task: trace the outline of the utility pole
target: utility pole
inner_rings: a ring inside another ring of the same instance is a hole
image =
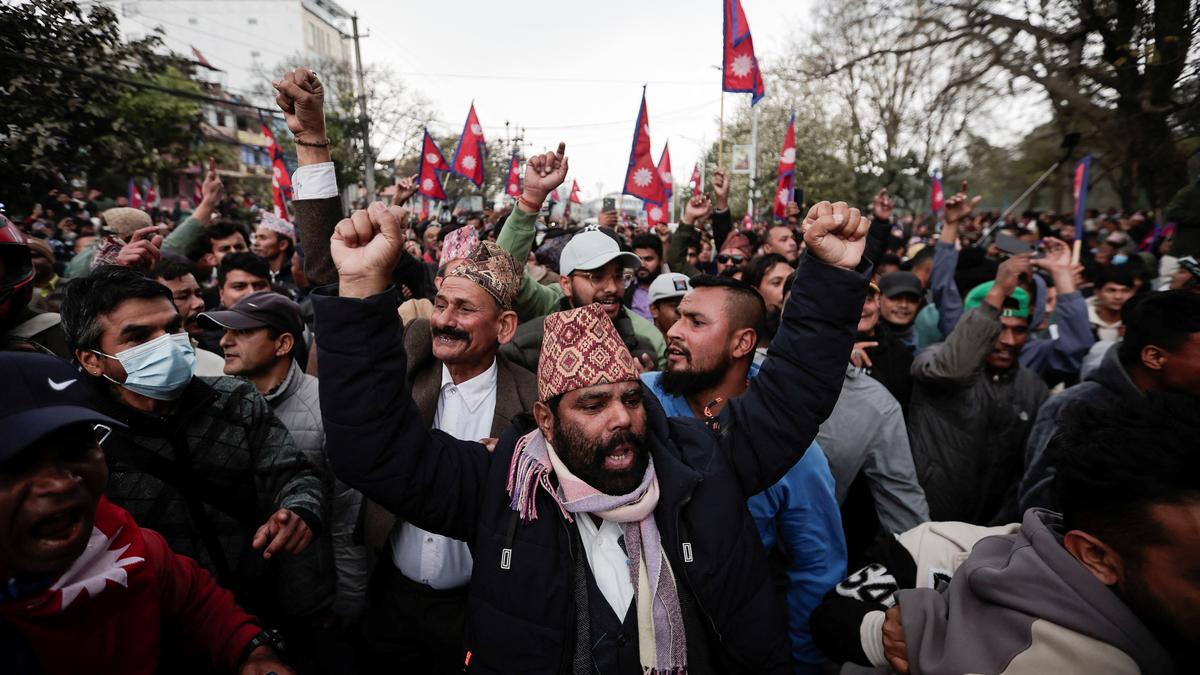
[[[750,177],[748,193],[748,212],[753,220],[754,214],[754,204],[755,194],[757,187],[757,141],[758,111],[757,107],[752,104],[751,154],[750,161]]]
[[[368,200],[374,200],[375,192],[374,159],[369,141],[370,128],[367,110],[367,93],[365,87],[360,46],[360,38],[357,21],[357,13],[351,15],[356,64],[356,74],[358,83],[361,121],[363,137],[363,150],[365,166],[365,180]]]

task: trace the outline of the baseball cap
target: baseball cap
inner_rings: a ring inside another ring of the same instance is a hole
[[[1030,319],[1030,296],[1023,288],[1017,287],[1009,297],[1017,302],[1018,308],[1014,309],[1007,307],[1002,309],[1001,316]],[[996,282],[994,280],[979,285],[972,289],[967,295],[963,302],[964,311],[968,311],[982,305],[986,297]]]
[[[879,287],[882,294],[890,299],[899,295],[908,294],[916,295],[919,299],[924,293],[923,287],[918,277],[911,272],[903,271],[897,271],[883,275],[879,280]]]
[[[648,292],[650,305],[662,300],[682,297],[692,290],[688,277],[680,273],[666,273],[660,275],[651,282]]]
[[[282,332],[291,333],[298,341],[303,337],[303,325],[299,305],[283,295],[270,291],[262,291],[245,297],[228,309],[198,314],[198,321],[203,327],[231,330],[248,330],[265,327],[270,327]]]
[[[1184,256],[1179,258],[1178,259],[1178,264],[1194,276],[1200,279],[1200,264],[1194,256]]]
[[[625,267],[632,268],[640,267],[642,261],[632,252],[622,252],[615,240],[597,229],[588,228],[578,233],[564,247],[560,256],[559,273],[565,277],[577,270],[593,270],[604,266],[614,259],[618,259]]]
[[[51,355],[28,352],[0,352],[0,381],[5,383],[0,389],[0,427],[5,430],[0,436],[0,463],[4,463],[46,435],[63,427],[82,422],[99,423],[115,429],[125,429],[125,425],[95,410],[96,393],[77,369],[66,361]]]

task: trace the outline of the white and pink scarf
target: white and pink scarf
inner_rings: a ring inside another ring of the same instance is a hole
[[[551,496],[568,522],[574,522],[573,513],[593,514],[602,519],[620,523],[624,531],[631,581],[635,590],[636,613],[639,638],[639,657],[644,673],[658,675],[681,675],[687,672],[685,631],[676,583],[655,522],[654,511],[660,494],[652,459],[640,485],[627,495],[604,494],[575,476],[565,467],[539,428],[521,438],[517,444],[509,471],[507,486],[512,508],[523,520],[530,521],[537,519],[536,496],[538,486]],[[558,487],[552,484],[551,475],[557,477]]]

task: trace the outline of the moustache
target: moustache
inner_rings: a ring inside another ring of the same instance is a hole
[[[617,431],[610,439],[601,443],[595,444],[590,448],[592,452],[591,461],[595,467],[602,468],[606,456],[625,443],[631,445],[635,454],[642,452],[642,440],[630,430]]]
[[[467,331],[448,326],[447,327],[433,328],[432,333],[435,338],[441,337],[458,340],[467,341],[470,339],[470,335]]]

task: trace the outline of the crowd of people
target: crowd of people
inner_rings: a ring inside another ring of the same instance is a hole
[[[585,222],[550,217],[546,200],[567,178],[566,146],[528,158],[520,197],[506,207],[423,220],[406,206],[417,191],[416,177],[399,180],[389,203],[367,200],[347,216],[329,151],[321,80],[302,67],[274,82],[298,154],[290,221],[229,193],[211,160],[194,210],[147,211],[78,190],[55,190],[25,215],[0,217],[0,520],[0,663],[5,673],[577,673],[965,673],[1183,673],[1200,627],[1200,213],[1172,206],[1162,228],[1147,213],[1090,212],[1080,242],[1071,215],[1029,212],[996,224],[964,182],[936,220],[898,214],[886,189],[863,211],[843,203],[789,204],[787,220],[735,223],[724,171],[683,202],[678,223],[645,228],[612,208]],[[1195,205],[1200,182],[1173,202]]]

